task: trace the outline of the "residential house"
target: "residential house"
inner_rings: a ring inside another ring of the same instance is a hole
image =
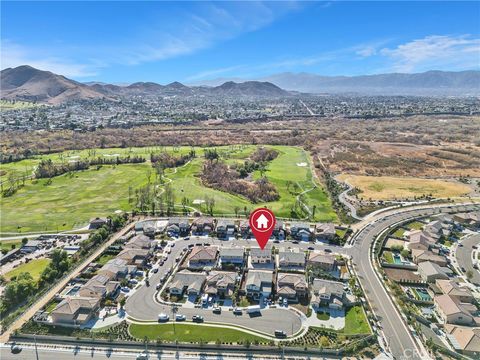
[[[251,248],[249,254],[249,265],[254,268],[274,268],[274,262],[275,258],[270,247],[265,247],[263,250],[259,248]]]
[[[214,267],[216,263],[218,248],[214,246],[194,246],[191,251],[187,258],[187,264],[188,268],[195,269],[200,269],[206,267]]]
[[[89,280],[82,286],[78,292],[79,296],[87,298],[88,297],[103,299],[110,296],[114,295],[120,287],[119,282],[115,281],[111,281],[109,277],[105,275],[101,274],[97,274]]]
[[[406,247],[410,250],[427,250],[431,248],[436,242],[436,240],[423,231],[419,230],[415,230],[415,231],[410,232],[408,236],[407,237],[408,241],[406,245]]]
[[[454,298],[449,295],[443,294],[445,295],[435,296],[434,299],[434,305],[437,313],[444,324],[469,325],[475,325],[475,319],[472,313],[476,311],[476,307],[472,304],[468,303],[462,303],[457,299]]]
[[[304,274],[286,273],[278,273],[277,282],[277,296],[289,299],[290,300],[297,300],[300,298],[305,298],[308,294],[308,286],[306,282]]]
[[[166,227],[166,231],[169,236],[177,237],[178,236],[186,236],[188,235],[190,231],[190,227],[189,223],[188,218],[186,218],[174,217],[169,219]]]
[[[243,238],[251,238],[253,237],[253,233],[252,232],[249,224],[249,220],[241,220],[240,222],[239,229],[240,233]]]
[[[272,237],[276,238],[278,240],[284,240],[286,237],[286,232],[284,223],[281,221],[277,220],[274,226],[274,228],[272,232]]]
[[[152,255],[151,251],[143,249],[127,249],[129,248],[122,250],[117,256],[118,259],[123,259],[127,261],[127,265],[134,265],[140,268],[142,268],[147,264],[148,260]]]
[[[439,279],[448,279],[448,272],[449,272],[448,268],[441,267],[441,266],[433,262],[425,261],[418,264],[418,272],[423,281],[429,283],[433,283]]]
[[[319,223],[315,225],[315,238],[320,241],[330,241],[334,239],[336,234],[335,224],[331,223]]]
[[[344,289],[344,284],[340,282],[328,280],[320,279],[314,279],[312,285],[312,289],[311,304],[314,308],[318,308],[321,306],[327,306],[333,309],[341,309],[346,301],[346,297]]]
[[[300,270],[304,270],[305,266],[305,253],[302,251],[298,252],[288,251],[280,251],[278,255],[278,264],[280,269]]]
[[[208,235],[213,231],[215,227],[215,223],[213,218],[209,217],[199,217],[194,220],[191,227],[192,234],[197,235]]]
[[[98,274],[107,276],[111,280],[117,280],[125,278],[129,274],[133,273],[137,268],[134,266],[129,266],[127,260],[119,258],[113,258],[106,263],[99,271]]]
[[[443,235],[448,236],[450,232],[446,226],[441,221],[437,220],[430,222],[424,226],[424,232],[429,236],[437,240]]]
[[[71,297],[67,297],[58,304],[50,314],[53,324],[79,326],[86,324],[90,320],[98,315],[100,304],[100,298]]]
[[[480,211],[476,211],[474,212],[462,213],[458,213],[453,215],[453,219],[455,222],[465,226],[476,228],[480,226]]]
[[[464,286],[460,286],[458,283],[453,280],[446,280],[438,279],[435,284],[440,289],[442,293],[448,295],[453,298],[463,303],[471,303],[474,301],[474,297],[470,289]]]
[[[129,249],[139,249],[152,250],[156,247],[156,242],[154,241],[149,237],[145,235],[141,234],[135,236],[124,245],[124,248]]]
[[[480,358],[480,327],[475,327],[477,328],[459,326],[447,324],[444,328],[448,339],[456,351],[469,356],[476,359]]]
[[[206,279],[206,274],[197,272],[191,272],[187,270],[183,270],[176,273],[170,283],[168,287],[170,294],[177,296],[181,296],[185,293],[190,296],[190,295],[197,296],[200,294]]]
[[[290,224],[290,233],[293,238],[297,240],[305,241],[309,241],[310,240],[312,235],[310,227],[311,226],[307,223],[298,222],[294,222]]]
[[[314,268],[318,268],[322,269],[326,271],[331,271],[335,270],[337,264],[335,256],[332,254],[327,253],[318,251],[313,251],[309,253],[308,258],[307,265]]]
[[[273,271],[269,270],[249,270],[246,277],[245,288],[247,296],[254,299],[259,299],[262,295],[265,299],[271,296],[273,279]]]
[[[412,251],[412,256],[414,263],[419,264],[425,261],[429,261],[435,263],[440,266],[444,267],[447,265],[447,261],[445,257],[431,251],[429,250],[415,249],[413,250]]]
[[[217,236],[218,238],[222,238],[227,239],[234,236],[236,231],[236,228],[235,221],[230,219],[219,219],[217,222],[216,230]]]
[[[239,267],[243,266],[244,262],[244,248],[236,247],[221,247],[219,251],[219,268],[223,268],[226,266],[235,266]]]
[[[217,296],[221,298],[230,298],[234,291],[237,274],[233,272],[217,271],[213,271],[206,277],[206,283],[204,293],[209,294],[207,295]]]

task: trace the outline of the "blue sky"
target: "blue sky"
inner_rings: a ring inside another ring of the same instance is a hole
[[[1,68],[28,64],[82,81],[101,81],[117,83],[140,81],[152,81],[167,83],[172,81],[193,82],[220,77],[257,78],[280,72],[309,72],[324,75],[354,75],[393,72],[420,72],[430,70],[463,70],[480,68],[480,3],[476,1],[466,2],[395,2],[391,1],[361,2],[334,1],[330,2],[129,2],[49,2],[1,1]]]

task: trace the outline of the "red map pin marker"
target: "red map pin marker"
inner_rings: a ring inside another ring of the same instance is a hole
[[[267,243],[273,231],[276,221],[275,217],[272,211],[268,209],[264,208],[259,208],[252,212],[249,219],[249,224],[252,231],[261,249],[263,250]]]

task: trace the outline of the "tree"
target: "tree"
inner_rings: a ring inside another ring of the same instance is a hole
[[[240,207],[238,206],[236,206],[234,207],[235,217],[238,217],[239,211],[240,211]]]
[[[22,245],[25,246],[28,242],[28,238],[24,237],[22,240]]]
[[[472,270],[468,270],[466,273],[466,276],[468,280],[471,280],[473,276],[473,272]]]
[[[124,297],[122,297],[119,301],[120,308],[123,309],[126,303],[126,298]]]

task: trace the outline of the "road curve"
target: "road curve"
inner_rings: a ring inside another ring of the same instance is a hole
[[[442,213],[468,211],[479,208],[479,205],[449,205],[418,209],[405,210],[380,218],[370,223],[361,229],[355,236],[353,250],[353,262],[361,284],[365,292],[367,298],[379,320],[386,336],[390,351],[394,357],[400,359],[404,358],[417,359],[422,359],[421,355],[417,352],[417,345],[410,332],[404,323],[401,316],[397,311],[389,295],[388,295],[376,273],[370,258],[370,246],[381,233],[390,226],[400,222],[415,218]]]
[[[480,246],[480,235],[478,234],[466,236],[461,242],[461,247],[457,246],[455,255],[457,260],[457,262],[461,269],[459,270],[463,272],[462,268],[465,269],[464,275],[466,275],[466,272],[471,271],[472,277],[469,281],[475,285],[480,286],[480,271],[474,268],[472,260],[473,246]]]

